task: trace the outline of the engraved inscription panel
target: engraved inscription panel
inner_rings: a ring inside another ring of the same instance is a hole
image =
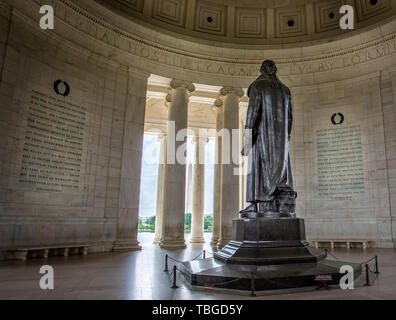
[[[34,90],[31,93],[27,116],[27,123],[25,135],[25,143],[23,149],[19,181],[25,186],[37,191],[58,192],[71,192],[79,190],[81,175],[81,170],[83,151],[84,131],[86,124],[87,113],[86,107],[66,102],[62,99],[55,98]]]
[[[321,129],[316,131],[317,145],[318,177],[318,187],[319,197],[327,199],[344,200],[360,198],[366,194],[363,162],[362,147],[361,130],[360,125],[356,125],[346,126],[342,125],[329,129]]]

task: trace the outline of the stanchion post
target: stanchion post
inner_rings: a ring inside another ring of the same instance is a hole
[[[168,272],[169,271],[168,268],[168,254],[166,254],[165,259],[165,267],[164,272]]]
[[[203,250],[203,259],[207,258],[206,257],[206,250]]]
[[[369,268],[367,262],[365,265],[366,282],[364,285],[365,286],[370,286],[369,272]]]
[[[325,252],[325,256],[327,259],[328,255],[328,249],[326,247]]]
[[[173,284],[171,288],[174,289],[178,288],[177,283],[176,285],[177,279],[177,268],[175,265],[173,268]]]
[[[252,272],[251,283],[251,295],[249,296],[253,297],[256,297],[255,288],[255,276],[254,272]]]
[[[375,274],[379,274],[380,272],[379,273],[378,262],[378,258],[376,254],[375,259]]]

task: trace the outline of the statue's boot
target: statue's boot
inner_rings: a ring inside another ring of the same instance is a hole
[[[255,212],[257,212],[257,204],[255,203],[253,203],[246,208],[245,209],[240,211],[240,214],[245,214]]]

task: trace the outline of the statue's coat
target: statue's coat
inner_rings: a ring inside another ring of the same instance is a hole
[[[246,190],[246,201],[251,203],[260,202],[273,201],[275,191],[277,187],[289,187],[293,190],[293,184],[292,173],[290,164],[289,145],[293,119],[293,110],[291,93],[288,87],[283,84],[279,81],[274,81],[274,78],[270,75],[263,73],[259,78],[252,83],[248,90],[249,102],[245,129],[251,129],[251,135],[249,130],[245,130],[245,147],[251,142],[252,150],[247,150],[249,157],[249,163]]]

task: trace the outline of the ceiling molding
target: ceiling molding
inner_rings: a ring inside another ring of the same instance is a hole
[[[322,39],[331,39],[346,32],[339,27],[339,9],[345,2],[341,0],[318,0],[270,1],[266,0],[258,1],[204,0],[94,0],[106,7],[135,21],[169,33],[182,35],[193,39],[212,40],[217,42],[254,45],[261,44],[276,44],[295,43],[299,45],[304,41],[309,42]],[[356,14],[356,29],[362,29],[369,25],[380,23],[386,18],[396,15],[395,0],[378,0],[374,3],[370,0],[353,0]],[[267,22],[274,21],[275,34],[267,33]],[[151,13],[143,11],[145,7],[150,8]],[[313,32],[308,32],[312,25]]]

